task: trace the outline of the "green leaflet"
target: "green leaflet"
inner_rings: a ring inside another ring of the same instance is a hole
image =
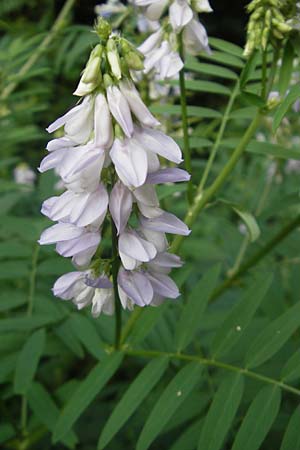
[[[249,288],[243,295],[241,300],[234,307],[218,330],[214,338],[212,346],[212,353],[213,357],[218,357],[221,355],[226,355],[243,335],[246,329],[260,304],[264,298],[272,282],[273,276],[262,273],[254,279]]]
[[[16,365],[14,381],[14,392],[18,394],[25,394],[29,388],[34,377],[38,366],[39,361],[44,349],[45,341],[46,334],[44,329],[40,329],[42,330],[35,331],[25,343],[18,357]]]
[[[300,406],[298,406],[295,410],[290,419],[281,444],[280,450],[299,450],[300,448],[300,439],[299,428],[300,410]]]
[[[155,359],[148,363],[130,385],[118,404],[117,404],[105,425],[98,442],[98,449],[104,449],[113,437],[140,405],[151,390],[153,388],[163,375],[168,365],[168,359],[164,357]]]
[[[279,93],[281,96],[285,95],[285,94],[288,89],[289,85],[292,75],[293,71],[294,51],[293,47],[290,41],[287,41],[283,53],[282,64],[281,62],[280,69],[278,87]]]
[[[40,383],[34,382],[31,386],[29,390],[26,395],[27,400],[31,409],[37,417],[39,421],[47,427],[51,431],[53,431],[56,422],[59,415],[59,410],[54,401],[51,397],[47,391]],[[66,435],[62,440],[69,448],[74,448],[77,441],[77,437],[73,431],[69,431]]]
[[[8,310],[16,308],[26,303],[27,302],[27,298],[25,294],[20,291],[14,290],[8,290],[3,292],[2,292],[0,296],[0,312],[8,311]]]
[[[285,382],[289,382],[296,381],[300,376],[300,352],[299,350],[293,354],[288,360],[282,369],[281,373],[281,377]]]
[[[92,321],[85,316],[81,314],[75,313],[71,315],[71,325],[76,336],[89,353],[93,355],[97,359],[102,359],[106,354],[104,348],[104,344],[101,340]]]
[[[123,355],[119,353],[115,353],[109,356],[108,356],[100,362],[92,369],[84,380],[82,380],[75,392],[63,409],[55,426],[53,437],[54,443],[63,438],[83,412],[86,409],[117,370],[122,361]]]
[[[236,68],[241,69],[244,67],[244,62],[238,57],[234,55],[223,53],[225,52],[217,51],[213,51],[212,54],[208,55],[209,54],[204,53],[201,55],[202,59],[206,59],[212,61],[223,64],[227,66],[231,66]]]
[[[234,212],[242,219],[247,228],[249,237],[251,242],[255,241],[259,238],[260,234],[260,229],[255,218],[253,214],[246,210],[241,206],[224,199],[217,200],[231,207]]]
[[[227,434],[234,419],[242,398],[244,387],[244,380],[242,374],[234,374],[231,375],[221,383],[215,395],[210,408],[205,418],[204,423],[198,444],[198,450],[220,450]]]
[[[152,410],[145,424],[138,440],[136,450],[147,450],[152,443],[178,408],[187,397],[188,395],[195,387],[200,380],[202,370],[202,366],[198,363],[192,362],[182,368],[171,381],[166,388]]]
[[[211,37],[209,37],[209,43],[215,48],[222,51],[236,56],[240,58],[244,58],[243,53],[243,48],[242,48],[237,45],[219,38]]]
[[[76,334],[72,326],[72,320],[73,319],[69,318],[66,320],[58,326],[54,328],[54,332],[61,340],[66,346],[69,349],[79,358],[83,358],[84,356],[84,352],[81,343],[78,339]]]
[[[221,118],[222,116],[220,112],[216,110],[210,108],[197,106],[187,106],[187,113],[189,117],[206,118]],[[181,116],[181,105],[165,104],[154,104],[149,108],[152,113],[157,114],[163,114],[176,115]]]
[[[279,410],[281,398],[280,388],[267,386],[260,390],[260,391],[251,404],[246,414],[238,431],[233,445],[231,450],[258,450],[275,420]]]
[[[300,85],[299,83],[291,87],[288,94],[279,106],[276,111],[274,115],[273,125],[272,127],[273,133],[275,133],[284,117],[292,105],[300,96]]]
[[[215,82],[199,80],[186,80],[185,85],[186,83],[186,89],[189,90],[199,92],[206,92],[223,95],[230,95],[231,92],[229,88],[226,87],[221,84]],[[167,83],[173,86],[178,86],[180,81],[176,80],[168,80],[168,82]]]
[[[226,79],[235,80],[238,78],[235,72],[227,68],[220,66],[212,64],[204,63],[199,63],[195,57],[193,57],[189,56],[186,61],[185,64],[185,68],[188,70],[193,71],[199,73],[203,73],[217,77],[223,78]]]
[[[210,297],[216,285],[220,272],[220,265],[217,265],[208,271],[195,286],[186,303],[183,308],[176,331],[175,339],[176,341],[176,348],[179,352],[187,347],[193,339],[201,320],[201,318],[205,310]]]
[[[271,323],[259,334],[250,347],[246,354],[245,363],[247,368],[253,368],[262,364],[274,355],[286,342],[300,325],[300,302],[298,302],[287,311]]]
[[[279,158],[288,159],[292,158],[293,159],[300,159],[300,151],[296,147],[288,148],[284,148],[283,146],[266,142],[251,141],[246,150],[251,153],[258,153],[258,154],[274,156]]]
[[[202,419],[199,421],[197,421],[187,428],[179,437],[174,443],[170,449],[171,450],[181,450],[185,449],[196,448],[198,439],[199,438],[199,434],[203,425],[204,420]]]

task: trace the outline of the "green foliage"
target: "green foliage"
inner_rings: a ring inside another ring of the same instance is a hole
[[[122,346],[117,353],[114,349],[114,319],[106,316],[93,319],[88,311],[76,311],[70,302],[62,302],[51,295],[51,287],[58,276],[74,269],[70,261],[56,255],[53,248],[36,247],[39,235],[50,223],[40,215],[40,204],[46,198],[57,194],[55,174],[38,175],[33,187],[17,184],[13,178],[14,167],[23,162],[35,169],[43,155],[46,142],[45,127],[77,101],[71,96],[89,51],[97,38],[86,25],[75,23],[74,14],[68,14],[52,41],[26,73],[22,72],[23,65],[37,54],[55,19],[54,2],[10,0],[0,4],[1,26],[5,32],[0,39],[1,85],[0,121],[2,158],[0,162],[0,356],[0,380],[2,395],[0,435],[0,448],[31,449],[53,449],[74,448],[119,450],[156,448],[170,450],[295,450],[300,449],[299,432],[300,321],[299,300],[299,219],[289,230],[288,225],[299,216],[299,115],[294,104],[300,96],[293,38],[282,43],[280,68],[272,48],[267,47],[266,62],[257,50],[246,61],[241,46],[216,38],[210,38],[211,53],[185,59],[185,70],[192,76],[186,82],[188,101],[187,111],[194,186],[199,185],[209,157],[216,149],[216,156],[204,186],[204,194],[223,170],[239,145],[250,122],[260,109],[261,117],[256,131],[247,143],[241,159],[193,222],[193,231],[179,249],[185,265],[173,275],[183,295],[176,301],[168,301],[159,307],[123,312]],[[179,144],[183,144],[180,100],[172,93],[164,103],[156,99],[148,106]],[[187,209],[185,184],[159,186],[158,194],[164,208],[184,217]],[[273,78],[272,90],[278,90],[281,95],[278,106],[266,99]],[[128,33],[133,41],[136,37],[132,18],[128,18]],[[12,85],[16,84],[8,96],[2,96]],[[176,88],[179,82],[172,80],[167,84]],[[109,236],[104,232],[103,241],[106,245]]]

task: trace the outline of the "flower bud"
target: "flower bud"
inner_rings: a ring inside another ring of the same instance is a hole
[[[109,39],[107,43],[107,57],[113,74],[118,80],[121,79],[122,75],[120,61],[119,53],[118,52],[115,41],[113,39]]]
[[[135,70],[143,70],[144,68],[143,57],[142,59],[141,55],[136,52],[131,51],[127,53],[124,58],[129,68]]]

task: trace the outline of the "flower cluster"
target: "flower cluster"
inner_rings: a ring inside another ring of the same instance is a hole
[[[291,9],[287,2],[280,0],[252,0],[247,7],[250,17],[247,29],[247,41],[244,52],[246,56],[251,55],[255,49],[267,50],[266,49],[269,42],[276,46],[276,41],[285,39],[287,35],[292,29],[286,18],[287,10]]]
[[[198,13],[207,13],[213,11],[208,0],[134,0],[137,5],[145,8],[144,14],[149,20],[156,21],[162,19],[162,25],[153,34],[152,33],[138,49],[145,55],[145,73],[147,74],[152,71],[158,80],[170,79],[176,76],[183,66],[183,62],[179,53],[179,48],[178,35],[182,35],[183,46],[185,51],[192,55],[196,55],[203,51],[210,53],[207,34],[205,28],[198,19]],[[166,10],[168,11],[167,17],[163,17]]]
[[[156,183],[187,181],[190,174],[176,167],[160,168],[160,156],[178,165],[182,160],[180,149],[174,140],[157,129],[159,123],[143,102],[129,74],[141,61],[140,55],[129,42],[116,34],[112,34],[108,23],[101,19],[96,29],[101,41],[93,50],[74,94],[81,97],[81,102],[49,126],[47,130],[50,134],[64,127],[64,136],[49,141],[47,148],[49,154],[43,159],[39,168],[41,172],[54,169],[61,179],[66,189],[63,194],[47,199],[42,206],[42,213],[57,223],[44,231],[40,239],[40,244],[56,244],[56,252],[65,257],[72,257],[72,261],[77,270],[64,275],[57,280],[53,288],[54,295],[66,300],[71,300],[79,308],[92,304],[92,315],[97,316],[101,313],[110,314],[114,313],[115,298],[119,297],[123,308],[132,309],[134,305],[143,306],[160,304],[164,298],[176,298],[179,294],[177,287],[168,275],[172,268],[182,266],[180,258],[168,252],[166,233],[186,235],[190,232],[186,225],[175,216],[161,209],[155,190]],[[118,243],[111,248],[118,251],[117,258],[113,250],[111,258],[100,258],[101,236],[110,230],[106,227],[110,222],[112,241]],[[117,263],[117,276],[113,277],[114,268]]]

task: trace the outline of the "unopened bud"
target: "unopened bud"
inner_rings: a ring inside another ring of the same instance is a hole
[[[136,52],[130,51],[132,52],[127,53],[124,58],[129,68],[135,70],[142,70],[144,69],[143,58]]]
[[[103,81],[105,89],[109,88],[108,87],[113,85],[113,81],[111,77],[107,74],[104,74],[103,79]]]
[[[82,81],[85,83],[94,83],[102,79],[101,74],[100,68],[101,58],[97,57],[91,60],[87,65],[85,69],[82,77]]]
[[[109,64],[110,64],[111,70],[113,74],[118,80],[121,79],[122,75],[120,64],[120,59],[116,44],[114,40],[113,39],[109,39],[107,43],[107,56]]]
[[[96,23],[95,28],[95,30],[98,35],[102,40],[106,41],[110,35],[112,31],[111,25],[104,19],[102,18],[104,17],[99,16]]]

